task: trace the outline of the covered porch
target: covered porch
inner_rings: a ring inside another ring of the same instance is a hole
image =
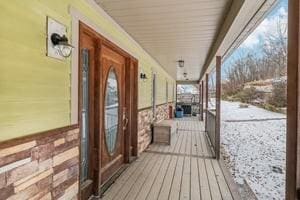
[[[221,86],[222,64],[262,21],[267,14],[276,6],[279,0],[195,0],[186,2],[178,0],[76,0],[49,1],[35,0],[26,3],[16,0],[0,2],[2,13],[0,41],[6,51],[1,51],[0,104],[0,199],[56,199],[69,200],[80,199],[127,200],[159,199],[180,200],[184,199],[195,200],[241,199],[238,189],[220,158]],[[299,104],[299,0],[289,0],[289,50],[288,65],[287,152],[286,199],[295,199],[300,190]],[[192,84],[197,86],[199,100],[189,103],[197,108],[196,117],[173,119],[174,111],[178,107],[177,88],[181,84]],[[165,120],[172,120],[176,125],[176,132],[172,134],[170,145],[152,144],[153,136],[152,125]],[[216,83],[215,91],[215,110],[209,110],[209,74],[214,74],[213,79]]]
[[[212,151],[211,146],[204,130],[204,123],[195,118],[186,118],[174,120],[177,125],[177,132],[172,136],[171,145],[167,145],[153,144],[148,147],[135,162],[128,167],[103,195],[104,200],[117,199],[115,200],[128,199],[132,200],[135,199],[139,200],[148,199],[158,200],[168,199],[172,200],[177,199],[201,199],[205,200],[214,199],[238,199],[238,195],[234,193],[235,187],[227,175],[227,171],[223,171],[222,167]]]

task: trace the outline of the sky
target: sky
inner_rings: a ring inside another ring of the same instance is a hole
[[[278,20],[278,18],[282,19],[283,23],[287,23],[288,0],[279,0],[278,4],[273,9],[261,23],[248,37],[241,45],[240,47],[235,50],[231,56],[227,58],[223,64],[222,71],[222,78],[225,78],[225,74],[226,70],[231,66],[229,65],[241,56],[241,55],[246,54],[249,52],[259,52],[261,48],[260,48],[263,43],[264,37],[267,33],[274,32],[276,31],[276,27]]]

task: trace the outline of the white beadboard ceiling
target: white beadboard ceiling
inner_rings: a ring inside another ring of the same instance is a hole
[[[230,7],[232,0],[94,0],[113,18],[155,59],[165,68],[168,73],[178,80],[186,80],[183,76],[184,70],[188,74],[187,76],[190,81],[199,80],[201,69],[205,63],[207,57],[220,28]],[[182,58],[186,63],[184,69],[179,69],[177,61]]]

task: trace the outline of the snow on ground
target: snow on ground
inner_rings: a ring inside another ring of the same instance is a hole
[[[247,108],[239,108],[240,102],[230,102],[222,101],[221,106],[221,144],[222,154],[226,164],[229,168],[234,177],[235,181],[239,184],[243,184],[245,180],[256,195],[258,199],[266,200],[273,199],[284,199],[285,187],[285,171],[286,141],[286,124],[285,115],[268,111],[254,106],[250,106]]]

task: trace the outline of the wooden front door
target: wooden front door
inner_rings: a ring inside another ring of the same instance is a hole
[[[81,199],[87,199],[91,196],[98,196],[109,186],[110,182],[119,169],[123,169],[124,163],[129,163],[132,158],[131,156],[136,156],[138,152],[137,143],[137,100],[138,66],[137,60],[127,53],[84,24],[80,23],[80,27],[79,70],[79,120],[81,131],[81,148],[80,183]]]
[[[124,165],[124,138],[125,140],[124,131],[128,121],[126,117],[125,98],[125,70],[126,58],[111,48],[105,45],[101,45],[101,55],[100,59],[101,65],[100,87],[102,87],[99,101],[100,100],[102,107],[100,117],[102,122],[101,125],[100,137],[101,143],[101,184],[105,183],[112,176]]]

